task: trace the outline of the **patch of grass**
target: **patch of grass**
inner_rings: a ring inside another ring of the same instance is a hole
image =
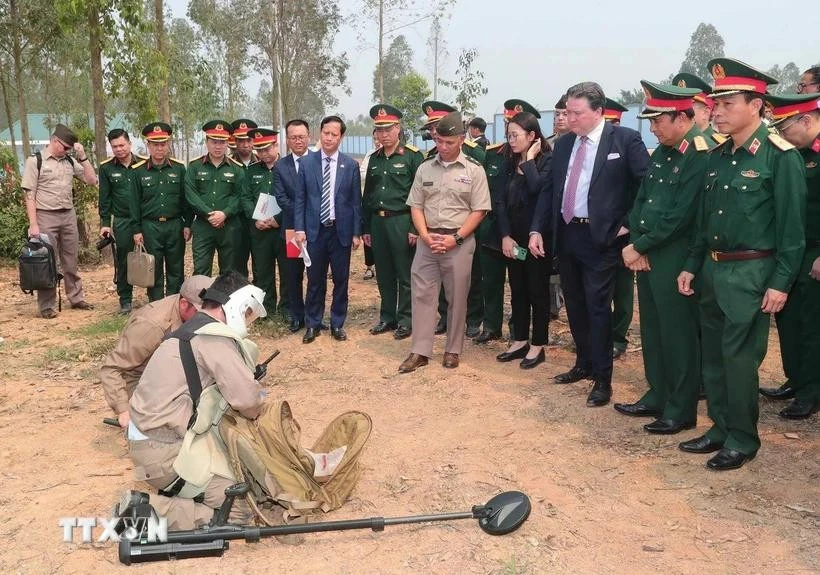
[[[499,570],[494,572],[500,575],[522,575],[529,572],[526,562],[523,562],[516,557],[512,557],[504,562]]]
[[[77,333],[84,336],[96,336],[117,334],[121,331],[127,320],[128,316],[116,314],[116,315],[104,318],[96,322],[77,329]]]
[[[52,347],[48,347],[42,356],[41,365],[47,366],[47,365],[58,362],[72,362],[77,360],[78,354],[77,349],[73,347],[57,346]]]

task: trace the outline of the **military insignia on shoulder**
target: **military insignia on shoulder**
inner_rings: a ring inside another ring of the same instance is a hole
[[[189,161],[189,165],[195,163],[193,162],[201,161],[205,158],[205,154],[202,155],[192,159]]]
[[[232,163],[243,168],[245,167],[243,163],[237,160],[230,156],[226,156]]]
[[[728,137],[722,134],[716,132],[711,135],[711,136],[714,141],[719,145],[723,144],[727,141]]]
[[[110,162],[115,158],[113,156],[105,159],[100,162],[100,165],[103,165]]]
[[[477,147],[477,144],[474,142],[469,140],[465,140],[464,143],[466,145],[471,148],[473,148]]]
[[[749,146],[749,151],[752,155],[756,155],[756,153],[760,147],[761,143],[756,137]]]
[[[504,145],[504,143],[499,143],[488,146],[485,151],[489,151],[500,150]]]
[[[148,159],[142,159],[142,160],[136,163],[131,165],[131,169],[136,169],[146,164],[147,160]]]
[[[147,156],[142,156],[138,154],[135,154],[135,156],[141,160],[147,160],[150,158]]]
[[[482,166],[482,163],[470,156],[465,155],[466,160],[476,165],[481,166]]]
[[[169,157],[170,161],[177,163],[184,166],[185,164],[185,162],[176,158],[172,157]]]
[[[707,151],[709,147],[705,139],[702,135],[698,135],[693,138],[694,145],[696,150],[700,152]]]
[[[783,151],[789,150],[794,148],[794,146],[778,134],[769,134],[768,137],[769,140],[774,146]]]
[[[682,154],[686,154],[685,153],[689,146],[689,143],[685,138],[678,147],[678,151]]]
[[[420,150],[416,147],[410,144],[405,144],[405,148],[413,152],[419,152]]]

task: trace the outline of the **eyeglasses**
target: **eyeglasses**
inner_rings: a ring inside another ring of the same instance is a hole
[[[507,135],[507,139],[510,141],[514,141],[520,139],[518,138],[523,138],[527,135],[525,133],[511,132],[510,131]]]
[[[807,87],[810,86],[820,86],[820,82],[811,82],[807,83],[803,82],[799,82],[796,86],[797,88],[797,92],[800,93]]]
[[[796,115],[792,120],[787,123],[777,126],[778,131],[782,133],[788,131],[793,126],[798,123],[804,114]]]

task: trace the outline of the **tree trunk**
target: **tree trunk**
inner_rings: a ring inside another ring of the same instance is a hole
[[[161,82],[159,96],[159,113],[162,121],[169,124],[171,123],[171,117],[169,95],[169,84],[166,51],[166,37],[164,23],[164,5],[163,0],[154,0],[155,31],[156,49],[163,63]]]
[[[14,122],[8,97],[7,78],[6,70],[4,69],[0,75],[0,88],[2,92],[4,108],[8,121],[11,147],[15,157],[17,154],[14,127]]]
[[[107,157],[106,144],[105,96],[103,85],[102,60],[102,40],[98,9],[94,2],[88,2],[89,51],[90,57],[93,107],[95,152],[99,162]]]
[[[378,80],[379,102],[384,103],[384,85],[383,52],[384,24],[384,0],[379,0],[379,27],[378,50],[378,69],[379,71]]]
[[[30,139],[24,88],[23,83],[22,56],[22,41],[20,37],[20,32],[18,26],[11,26],[12,42],[12,54],[18,105],[18,115],[21,124],[23,157],[27,157],[31,154]],[[10,18],[12,22],[18,21],[17,0],[10,0],[9,6],[10,14]]]

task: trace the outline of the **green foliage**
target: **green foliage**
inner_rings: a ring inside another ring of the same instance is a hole
[[[96,337],[114,335],[118,335],[127,321],[127,316],[117,314],[113,316],[102,319],[96,322],[77,329],[77,333],[84,336],[91,336]]]
[[[421,106],[423,102],[430,98],[431,92],[429,85],[426,79],[415,71],[411,71],[400,80],[398,93],[392,101],[392,104],[398,108],[403,114],[403,118],[402,122],[404,127],[416,132],[420,129],[422,123],[420,119]]]
[[[473,114],[476,108],[478,98],[488,92],[487,88],[483,86],[484,74],[478,70],[473,70],[473,66],[478,55],[478,50],[474,49],[463,49],[459,56],[459,64],[455,80],[439,80],[440,84],[455,91],[455,104],[465,114]]]
[[[641,89],[627,90],[620,90],[620,96],[616,99],[619,103],[625,106],[636,105],[642,104],[644,98],[644,94]]]
[[[713,24],[700,23],[690,39],[690,43],[679,71],[694,74],[707,82],[711,82],[711,73],[707,66],[711,59],[724,56],[724,41]]]
[[[384,98],[383,102],[394,104],[401,90],[401,82],[404,77],[413,71],[411,65],[413,58],[413,50],[403,35],[398,35],[391,43],[384,55],[382,65],[384,72],[383,76]],[[373,73],[373,102],[379,102],[379,83],[380,67],[378,63]]]
[[[17,160],[11,149],[0,145],[0,257],[7,258],[16,258],[23,243],[28,225],[28,221],[22,197]]]
[[[779,83],[768,88],[769,93],[777,95],[780,94],[794,94],[797,90],[797,84],[800,80],[801,76],[801,71],[794,62],[790,62],[782,67],[776,65],[767,71],[767,73],[777,79]]]

